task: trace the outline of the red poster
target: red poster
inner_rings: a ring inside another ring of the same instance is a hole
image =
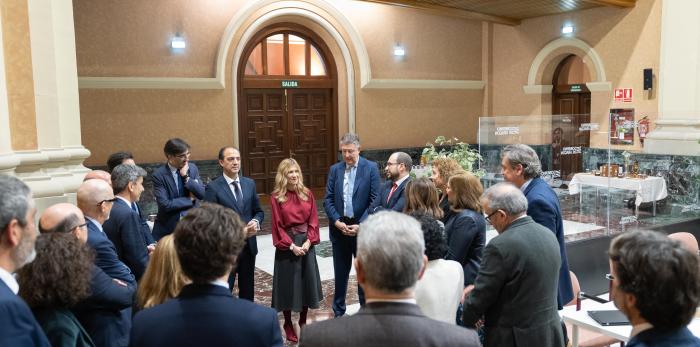
[[[615,145],[633,145],[634,141],[634,109],[610,109],[610,144]]]
[[[614,89],[614,96],[615,102],[631,103],[633,99],[633,89],[631,88],[618,88]]]

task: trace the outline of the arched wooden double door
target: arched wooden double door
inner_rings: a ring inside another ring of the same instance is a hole
[[[298,161],[304,176],[304,184],[313,190],[316,197],[322,196],[325,189],[328,169],[335,161],[337,131],[336,119],[337,107],[336,68],[328,49],[316,35],[303,27],[291,23],[265,28],[255,36],[246,47],[239,71],[239,123],[239,138],[244,174],[255,180],[258,194],[269,194],[274,188],[277,167],[283,159],[292,157]]]

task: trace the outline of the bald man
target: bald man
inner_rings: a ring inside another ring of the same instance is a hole
[[[83,181],[87,181],[91,179],[97,179],[102,180],[106,182],[111,186],[111,177],[110,173],[107,172],[102,170],[93,170],[89,172],[88,172],[84,178]]]
[[[99,267],[109,276],[120,280],[134,286],[136,285],[134,276],[129,268],[119,259],[114,245],[103,231],[102,224],[108,219],[113,204],[116,199],[111,186],[101,179],[90,179],[82,183],[77,192],[77,203],[87,222],[88,231],[87,244],[96,251],[95,264]],[[100,329],[107,323],[98,321],[86,322],[81,321],[97,346],[128,346],[131,323],[131,308],[121,310],[121,316],[119,321],[115,317],[108,323],[113,326],[111,330]]]
[[[129,284],[115,278],[113,279],[97,266],[93,265],[91,276],[90,296],[79,303],[74,309],[76,315],[92,338],[103,336],[113,336],[119,334],[108,330],[114,330],[119,328],[123,310],[131,307],[136,288],[133,284]],[[66,203],[60,203],[51,206],[44,211],[39,220],[39,230],[43,233],[71,233],[84,244],[88,241],[88,232],[87,223],[81,210],[74,205]],[[125,313],[130,315],[130,309]]]

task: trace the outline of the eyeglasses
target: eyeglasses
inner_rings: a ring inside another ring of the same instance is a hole
[[[491,222],[490,218],[498,212],[501,210],[496,210],[494,211],[490,214],[489,215],[485,215],[485,218],[490,224]]]
[[[609,274],[605,274],[605,278],[610,281],[613,281],[615,278],[612,274],[608,273]]]
[[[81,228],[86,229],[88,225],[88,224],[86,221],[85,223],[78,225],[70,229],[71,231],[76,229]]]
[[[113,203],[118,199],[115,197],[111,199],[107,199],[100,201],[97,205],[97,206],[101,206],[102,204],[106,202]]]
[[[189,151],[187,152],[182,154],[176,155],[173,156],[180,159],[185,159],[189,157],[191,153]]]

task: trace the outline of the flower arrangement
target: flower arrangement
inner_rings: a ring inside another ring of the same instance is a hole
[[[463,169],[479,177],[483,176],[485,172],[481,169],[475,169],[474,164],[482,160],[482,158],[478,151],[469,148],[469,144],[462,142],[457,138],[447,139],[443,136],[438,136],[433,143],[426,143],[426,147],[423,149],[421,159],[421,164],[430,164],[433,159],[440,157],[452,158],[458,162]]]

